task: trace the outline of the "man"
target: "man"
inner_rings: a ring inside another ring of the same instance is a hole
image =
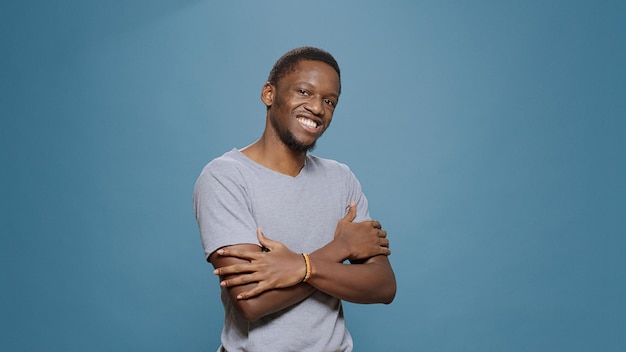
[[[208,164],[199,176],[194,191],[194,206],[207,259],[220,277],[225,316],[219,351],[352,351],[353,342],[344,322],[341,300],[359,303],[391,303],[396,293],[395,277],[387,257],[390,253],[386,232],[379,223],[369,218],[367,199],[362,193],[360,184],[348,167],[335,161],[316,157],[308,153],[331,123],[341,90],[340,71],[336,61],[329,53],[317,48],[303,47],[286,52],[276,63],[262,89],[261,98],[266,107],[266,127],[259,140],[240,150],[233,149]]]

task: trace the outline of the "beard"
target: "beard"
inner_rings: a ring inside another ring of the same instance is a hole
[[[300,141],[296,139],[292,132],[286,129],[282,129],[276,119],[270,119],[273,127],[282,143],[283,143],[287,146],[292,150],[298,152],[306,152],[311,151],[315,148],[316,140],[309,144],[305,144]]]

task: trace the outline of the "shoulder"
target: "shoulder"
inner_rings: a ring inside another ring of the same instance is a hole
[[[228,185],[241,184],[244,182],[246,171],[249,167],[246,163],[245,159],[238,150],[234,149],[214,159],[204,166],[196,182],[195,189],[197,190],[209,187],[224,187]]]
[[[245,172],[245,169],[249,167],[246,162],[245,158],[237,149],[233,149],[212,160],[207,164],[204,167],[201,172],[200,177],[205,177],[210,175],[215,176],[230,176],[241,175],[242,172]]]
[[[203,170],[216,170],[237,168],[241,164],[241,160],[239,160],[239,152],[235,149],[233,149],[212,160],[205,166]]]
[[[307,163],[310,163],[312,170],[316,172],[333,173],[337,174],[339,176],[354,178],[355,176],[347,164],[331,159],[323,158],[310,154],[307,157]]]
[[[307,162],[311,164],[314,167],[319,169],[336,170],[346,172],[346,171],[351,172],[349,167],[345,164],[335,160],[331,159],[323,158],[315,155],[309,154],[307,157]]]

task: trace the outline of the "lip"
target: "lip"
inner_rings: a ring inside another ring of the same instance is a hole
[[[311,115],[309,114],[298,113],[297,115],[296,113],[296,119],[301,127],[307,131],[314,133],[319,131],[322,130],[323,125],[323,121],[319,118]],[[316,123],[317,126],[313,128],[304,124],[299,121],[298,122],[298,118],[302,118],[310,120]]]
[[[309,119],[315,122],[319,126],[323,125],[323,120],[317,116],[314,115],[307,112],[298,112],[295,114],[297,119],[299,117]]]

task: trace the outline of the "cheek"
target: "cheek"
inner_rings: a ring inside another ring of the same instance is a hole
[[[326,124],[328,127],[331,123],[333,119],[333,113],[331,112],[327,122]]]

